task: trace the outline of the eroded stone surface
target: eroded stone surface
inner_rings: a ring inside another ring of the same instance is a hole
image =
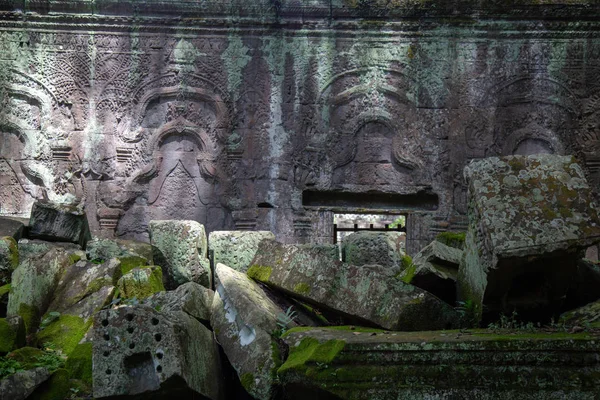
[[[502,158],[494,157],[471,162],[465,169],[465,176],[469,185],[469,229],[466,236],[464,259],[459,276],[459,292],[462,299],[473,301],[480,313],[482,301],[492,310],[506,311],[526,305],[529,309],[545,310],[552,313],[567,291],[571,276],[576,272],[577,253],[600,240],[600,219],[588,184],[581,168],[571,156],[537,155],[528,157],[514,156]]]
[[[406,237],[404,233],[396,232],[371,232],[365,231],[350,234],[343,239],[342,246],[345,262],[358,266],[365,265],[375,264],[394,269],[397,272],[401,269],[403,256],[405,256],[404,250]]]
[[[10,280],[12,273],[17,267],[19,263],[19,253],[17,243],[13,237],[9,236],[0,237],[0,286],[10,283]]]
[[[171,290],[184,283],[192,281],[207,287],[211,287],[211,275],[209,262],[206,257],[207,251],[207,241],[204,226],[195,221],[185,221],[168,220],[164,221],[151,221],[149,226],[151,241],[154,251],[154,262],[162,267],[165,278],[165,288]]]
[[[457,316],[452,307],[425,291],[397,279],[389,268],[376,265],[356,266],[344,263],[323,255],[316,251],[294,245],[287,245],[272,241],[262,241],[248,273],[250,277],[305,301],[334,310],[349,316],[353,316],[388,329],[405,330],[445,329],[455,325]]]
[[[267,231],[216,231],[209,234],[209,248],[214,251],[214,264],[221,263],[239,271],[245,272],[254,257],[261,240],[266,239],[275,240],[274,233]]]
[[[145,266],[147,267],[135,268],[123,275],[117,282],[116,287],[120,296],[125,299],[144,299],[154,294],[165,290],[163,283],[162,269],[158,266]]]
[[[216,268],[216,278],[218,282],[212,308],[211,322],[217,338],[229,360],[236,371],[243,386],[254,398],[265,400],[271,399],[275,389],[274,373],[277,367],[281,363],[279,346],[274,336],[280,328],[277,323],[279,314],[283,312],[263,293],[259,286],[244,274],[219,263]],[[291,322],[290,327],[295,324]]]
[[[136,256],[146,258],[150,263],[152,260],[152,248],[150,244],[131,240],[98,238],[96,237],[87,243],[86,248],[86,255],[89,260],[108,260],[112,258],[134,257]]]
[[[222,391],[218,351],[211,332],[195,319],[182,312],[174,311],[168,314],[163,314],[147,306],[135,306],[101,311],[95,318],[93,342],[93,363],[94,397],[99,398],[112,396],[145,394],[154,396],[156,392],[190,396],[203,396],[216,400],[221,398]]]
[[[12,218],[0,217],[0,237],[9,236],[13,238],[14,240],[18,241],[21,239],[24,229],[24,224],[18,220]]]
[[[18,400],[22,400],[27,399],[30,394],[34,392],[36,388],[49,378],[51,374],[47,368],[41,367],[23,371],[19,371],[12,375],[11,375],[4,379],[0,380],[0,393],[3,399]]]

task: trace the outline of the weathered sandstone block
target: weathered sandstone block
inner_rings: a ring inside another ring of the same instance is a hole
[[[184,283],[192,281],[207,287],[211,287],[211,274],[209,261],[206,257],[207,253],[207,241],[204,226],[196,221],[171,220],[163,221],[150,221],[149,230],[154,253],[154,262],[163,268],[165,287],[171,290]]]
[[[377,265],[355,266],[341,262],[310,248],[293,245],[287,245],[272,241],[263,241],[248,272],[248,276],[309,303],[361,319],[388,329],[399,330],[416,330],[443,329],[451,327],[456,323],[456,313],[449,305],[425,291],[397,279],[390,268]]]
[[[515,309],[523,310],[528,309],[540,316],[546,312],[548,320],[565,294],[571,279],[575,272],[579,252],[600,240],[600,219],[583,171],[572,156],[541,155],[531,156],[512,156],[501,158],[494,157],[471,162],[465,169],[465,175],[469,188],[469,227],[466,237],[464,260],[460,268],[458,280],[460,299],[472,301],[480,314],[482,302],[486,304],[489,310],[508,313]]]
[[[76,243],[85,248],[87,241],[91,239],[91,235],[88,224],[87,217],[84,211],[72,206],[60,205],[38,201],[34,203],[31,213],[29,225],[29,237],[34,238],[52,241],[62,241]]]
[[[345,262],[358,266],[363,265],[375,264],[394,269],[397,271],[401,268],[402,263],[402,259],[405,255],[404,251],[406,234],[399,232],[374,232],[365,231],[353,233],[344,238],[342,244],[342,250]]]
[[[221,263],[239,271],[245,272],[254,257],[261,239],[275,239],[274,234],[268,231],[216,231],[209,234],[209,248],[214,251],[214,264]]]

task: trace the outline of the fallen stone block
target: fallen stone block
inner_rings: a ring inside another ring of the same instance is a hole
[[[248,271],[248,276],[310,304],[329,309],[363,322],[394,330],[424,330],[445,329],[455,326],[458,319],[455,310],[447,304],[424,290],[403,282],[396,278],[390,268],[376,265],[355,266],[332,259],[308,248],[283,244],[273,241],[263,241]]]
[[[120,263],[118,259],[113,259],[104,263],[98,264],[87,261],[80,261],[69,267],[61,278],[54,293],[53,299],[48,309],[49,311],[78,316],[84,319],[87,319],[104,306],[109,303],[114,292],[114,286],[120,274]]]
[[[165,221],[149,221],[149,231],[154,253],[154,262],[163,268],[166,289],[171,290],[186,282],[195,282],[210,289],[211,285],[211,274],[209,261],[206,257],[207,253],[207,241],[204,226],[195,221],[167,220]]]
[[[17,219],[4,217],[0,217],[0,237],[4,237],[9,236],[13,238],[17,243],[22,237],[25,229],[25,224]]]
[[[447,246],[438,241],[433,241],[419,252],[412,260],[412,264],[400,274],[399,278],[403,281],[411,284],[429,292],[451,305],[456,305],[456,281],[458,273],[458,269],[462,258],[463,252],[459,249]]]
[[[47,310],[53,298],[54,293],[62,276],[69,266],[78,261],[81,255],[79,250],[70,250],[61,246],[56,246],[46,242],[19,242],[20,263],[13,273],[11,279],[11,291],[7,307],[7,317],[19,315],[23,318],[28,334],[34,332],[37,328],[41,317]]]
[[[0,286],[10,283],[12,273],[17,267],[19,263],[19,253],[17,243],[13,237],[9,236],[0,237]]]
[[[163,283],[161,267],[155,266],[146,266],[148,267],[135,268],[122,276],[117,282],[116,287],[121,298],[128,299],[135,298],[139,300],[144,299],[154,294],[165,290]]]
[[[210,317],[214,295],[213,291],[193,282],[188,282],[171,291],[162,291],[153,295],[145,300],[144,304],[157,310],[163,313],[168,313],[176,311],[182,311],[194,318],[204,323],[210,321]]]
[[[85,212],[73,206],[61,205],[37,201],[32,208],[29,225],[29,237],[33,239],[39,239],[51,241],[60,241],[76,243],[85,248],[87,241],[91,239],[91,235],[87,219]]]
[[[350,234],[343,239],[342,244],[342,259],[347,263],[358,266],[375,264],[390,268],[398,272],[402,266],[402,260],[405,255],[405,234],[401,232],[375,232],[363,231]]]
[[[457,331],[435,332],[386,332],[334,327],[297,331],[292,330],[283,338],[289,347],[289,354],[284,364],[278,369],[277,374],[289,399],[327,398],[360,400],[387,399],[479,399],[487,400],[516,399],[526,400],[547,399],[596,399],[600,382],[600,351],[597,345],[597,336],[586,334],[558,334],[531,333],[504,335],[493,334],[486,331],[472,331],[466,336]]]
[[[559,323],[568,326],[578,326],[584,328],[593,328],[595,329],[600,328],[600,301],[596,301],[573,310],[568,311],[562,314],[559,319]]]
[[[216,271],[217,284],[213,304],[211,322],[218,341],[221,345],[230,362],[236,371],[243,386],[250,395],[257,399],[267,400],[272,398],[275,392],[275,371],[281,362],[279,345],[276,337],[281,333],[281,327],[278,323],[278,319],[284,314],[263,292],[259,286],[245,275],[222,264],[217,264]],[[285,328],[294,326],[293,321],[287,321]]]
[[[4,354],[16,349],[25,345],[25,335],[26,335],[24,323],[22,318],[18,316],[6,318],[0,318],[0,354]]]
[[[92,261],[95,260],[106,261],[115,258],[121,258],[141,257],[147,260],[146,264],[151,264],[153,255],[152,246],[148,243],[141,242],[130,240],[98,238],[96,237],[87,243],[86,248],[86,253],[87,259]]]
[[[274,234],[268,231],[215,231],[210,233],[209,238],[209,248],[214,251],[214,264],[221,263],[239,271],[245,272],[255,255],[261,240],[266,239],[275,240]]]
[[[42,367],[38,367],[29,370],[19,371],[1,380],[0,381],[0,393],[3,399],[18,400],[23,400],[28,398],[35,390],[35,389],[49,378],[51,374],[47,368]]]
[[[576,270],[576,263],[581,251],[600,240],[600,219],[588,184],[583,171],[572,156],[541,155],[494,157],[471,162],[465,169],[465,177],[468,184],[469,226],[466,236],[464,258],[459,270],[458,281],[459,300],[472,303],[480,316],[483,303],[491,313],[510,313],[516,310],[521,317],[527,320],[549,321],[559,310]]]
[[[173,312],[166,315],[146,306],[136,306],[105,310],[97,314],[94,321],[93,336],[93,366],[94,398],[99,398],[115,396],[149,395],[178,396],[182,398],[195,398],[192,396],[204,396],[210,399],[221,399],[222,388],[218,351],[212,333],[199,322],[183,312]]]

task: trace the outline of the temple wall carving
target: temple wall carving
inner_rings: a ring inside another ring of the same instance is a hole
[[[27,216],[34,199],[43,198],[65,203],[84,202],[93,231],[99,235],[144,239],[149,219],[192,218],[206,225],[208,231],[224,229],[268,229],[284,242],[330,242],[332,212],[407,212],[409,251],[418,249],[440,231],[465,228],[466,200],[462,171],[468,160],[496,155],[546,153],[573,154],[582,162],[596,191],[600,188],[600,22],[575,21],[579,8],[546,22],[526,15],[520,20],[497,15],[468,21],[432,17],[425,23],[397,18],[371,20],[360,14],[332,20],[332,11],[317,1],[312,9],[302,9],[302,19],[285,7],[263,8],[261,14],[233,17],[230,10],[217,10],[203,19],[175,18],[128,10],[130,3],[124,2],[123,11],[91,14],[81,10],[45,14],[12,9],[0,13],[0,215]],[[340,1],[339,12],[352,9],[350,2]]]

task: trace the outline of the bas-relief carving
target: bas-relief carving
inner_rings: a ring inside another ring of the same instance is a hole
[[[190,216],[215,228],[244,224],[281,229],[287,241],[319,225],[312,212],[301,207],[301,191],[309,187],[323,190],[413,192],[426,187],[440,195],[440,209],[419,235],[428,235],[428,229],[465,214],[462,168],[469,159],[493,155],[544,152],[583,152],[588,170],[597,175],[600,168],[597,146],[598,99],[582,89],[596,80],[581,73],[583,65],[564,55],[565,68],[550,64],[560,58],[547,46],[502,42],[494,46],[462,46],[459,53],[476,71],[450,71],[451,52],[439,47],[399,43],[410,61],[374,59],[369,62],[351,59],[352,40],[337,41],[339,55],[324,69],[321,49],[301,62],[289,51],[282,61],[281,77],[273,77],[264,41],[243,37],[236,51],[229,46],[227,37],[175,37],[167,35],[72,35],[62,34],[33,35],[30,46],[46,49],[32,56],[28,68],[18,67],[2,81],[0,116],[3,126],[14,130],[20,144],[5,145],[5,153],[23,153],[22,159],[4,162],[2,172],[13,192],[16,181],[29,199],[46,196],[84,198],[98,229],[116,229],[118,235],[142,237],[148,219]],[[272,101],[281,101],[282,127],[291,137],[288,148],[275,160],[269,155]],[[269,190],[283,192],[280,208],[256,210],[257,203],[269,202]],[[233,71],[222,61],[228,50],[242,57]],[[491,62],[481,54],[503,53]],[[278,219],[290,222],[288,229],[273,221]],[[517,62],[510,61],[510,52],[519,54]],[[306,66],[307,73],[299,73],[298,65]],[[273,163],[278,164],[278,172],[273,176]]]

